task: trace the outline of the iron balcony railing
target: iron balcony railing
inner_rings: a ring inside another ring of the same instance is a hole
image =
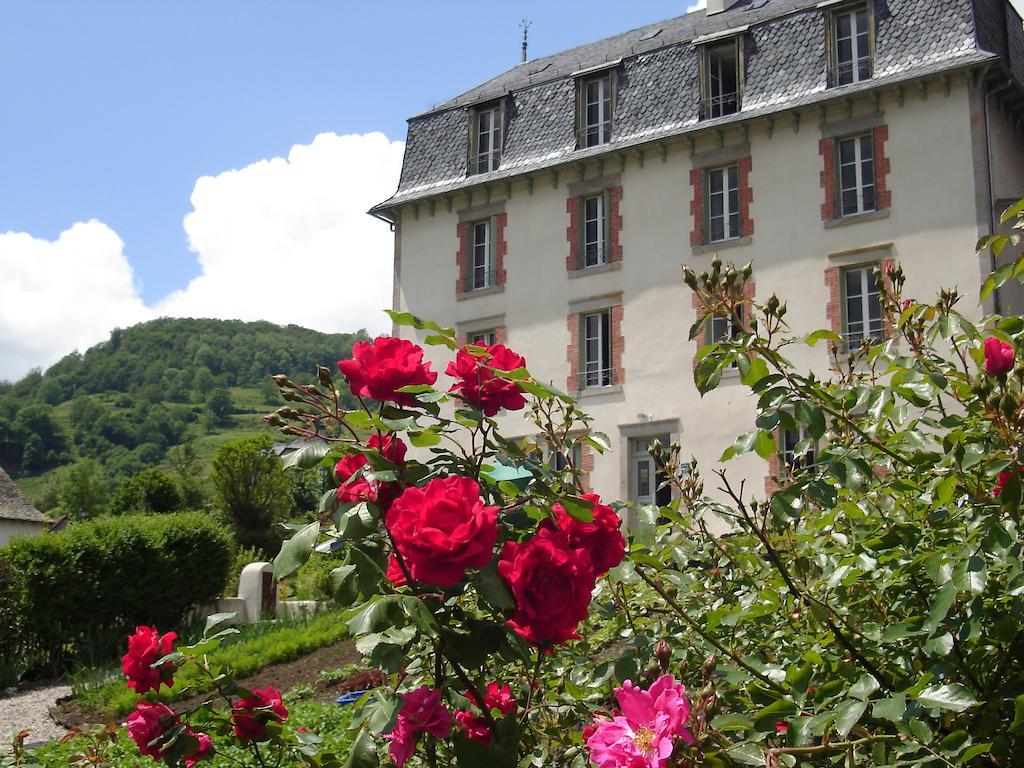
[[[834,87],[850,84],[872,78],[873,64],[871,56],[866,56],[853,61],[831,63],[828,70],[828,87]]]
[[[703,120],[716,118],[734,114],[740,111],[741,107],[741,95],[738,91],[717,96],[709,97],[702,97],[700,107],[700,118]]]
[[[615,372],[613,368],[595,368],[597,367],[582,371],[578,374],[578,390],[599,388],[612,386],[617,383],[615,380]]]
[[[480,270],[482,269],[471,268],[466,278],[465,285],[466,292],[482,290],[496,286],[496,269]]]

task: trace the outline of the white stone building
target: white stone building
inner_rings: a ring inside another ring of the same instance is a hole
[[[370,211],[395,228],[394,307],[456,328],[467,339],[497,339],[525,355],[532,373],[574,393],[616,447],[610,454],[580,456],[590,486],[606,498],[646,502],[656,499],[655,469],[645,447],[650,439],[677,440],[708,469],[737,435],[752,429],[753,403],[735,376],[702,400],[692,380],[694,344],[687,336],[696,314],[680,266],[706,269],[714,253],[739,265],[753,260],[756,298],[776,294],[789,305],[787,319],[798,334],[829,326],[851,339],[884,334],[870,269],[890,259],[905,265],[908,294],[930,299],[943,287],[959,286],[967,313],[1022,308],[1012,294],[995,298],[1002,306],[975,307],[974,296],[992,264],[974,255],[977,238],[991,231],[1006,203],[1024,195],[1024,26],[1009,2],[996,0],[717,0],[708,8],[518,66],[410,121],[402,177],[396,194]],[[731,463],[731,470],[759,490],[786,466],[750,455]],[[793,356],[798,366],[826,370],[829,353],[823,344]],[[506,435],[524,435],[528,428],[517,414],[502,416]],[[445,351],[430,347],[436,370],[444,370]],[[709,323],[706,334],[729,333],[726,322]],[[795,437],[779,435],[781,455]]]
[[[0,548],[14,538],[44,534],[51,522],[49,518],[34,508],[7,473],[0,466]]]

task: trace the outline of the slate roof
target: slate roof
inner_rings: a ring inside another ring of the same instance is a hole
[[[49,518],[44,515],[34,508],[24,496],[9,475],[0,466],[0,520],[9,520],[40,523],[45,524],[50,522]]]
[[[1003,58],[1013,61],[1012,50],[1018,42],[1024,52],[1024,31],[1003,35],[1008,24],[1022,24],[1006,0],[875,0],[875,53],[872,78],[857,84],[828,89],[825,45],[827,16],[819,0],[741,0],[731,10],[710,16],[698,11],[520,65],[410,120],[399,190],[392,198],[374,207],[371,212],[384,212],[396,205],[507,178],[686,133],[772,115],[813,104]],[[745,82],[741,112],[714,120],[699,120],[699,46],[707,37],[744,29]],[[575,72],[622,60],[615,68],[617,100],[611,142],[591,149],[576,149]],[[467,176],[468,105],[506,96],[506,130],[500,168],[492,173]],[[1023,53],[1015,66],[1024,67]]]

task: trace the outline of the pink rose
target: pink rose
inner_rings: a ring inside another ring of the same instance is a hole
[[[197,739],[199,745],[196,750],[185,757],[185,764],[186,768],[193,768],[200,761],[210,756],[214,753],[213,743],[211,737],[205,733],[193,731],[191,728],[187,728],[187,733]]]
[[[987,373],[994,376],[1004,375],[1013,369],[1015,358],[1015,352],[1013,346],[994,337],[989,337],[984,340],[984,368]]]
[[[423,364],[423,349],[408,340],[381,336],[372,342],[360,341],[353,346],[353,359],[338,362],[339,371],[344,375],[354,395],[383,402],[388,401],[401,406],[412,406],[418,404],[414,395],[396,391],[403,387],[413,385],[433,385],[438,373],[431,371],[429,363]]]
[[[127,678],[127,687],[135,689],[137,693],[142,694],[152,690],[158,690],[161,684],[165,684],[169,687],[173,686],[174,665],[167,661],[158,668],[152,668],[156,662],[173,651],[173,644],[177,637],[173,631],[161,636],[155,628],[146,626],[138,626],[135,631],[128,639],[128,651],[122,658],[122,669]]]
[[[398,768],[402,768],[410,756],[414,753],[417,739],[420,734],[426,733],[438,739],[446,738],[450,733],[452,725],[452,715],[441,701],[441,691],[424,685],[408,693],[400,694],[402,701],[394,729],[384,737],[389,741],[389,753]]]
[[[339,460],[335,467],[335,473],[338,480],[337,499],[339,503],[352,503],[364,501],[378,503],[385,513],[400,491],[401,486],[396,483],[382,483],[368,480],[359,470],[369,470],[370,466],[363,454],[351,453]],[[369,437],[366,444],[367,448],[377,450],[385,460],[400,467],[404,464],[407,448],[406,444],[397,436],[386,435],[382,438],[375,434]]]

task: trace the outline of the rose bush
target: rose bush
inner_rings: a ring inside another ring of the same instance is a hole
[[[1024,369],[1013,352],[1024,339],[1024,318],[988,316],[975,323],[957,309],[960,296],[949,289],[930,305],[904,295],[905,277],[898,266],[876,276],[890,337],[852,349],[831,330],[796,336],[786,326],[786,305],[775,296],[750,303],[751,265],[738,269],[715,259],[707,273],[684,272],[700,308],[692,333],[696,338],[711,315],[743,316],[742,332],[699,351],[693,381],[709,399],[726,371],[735,368],[754,408],[753,429],[725,447],[722,462],[751,452],[778,465],[762,495],[734,483],[725,469],[714,472],[716,489],[704,492],[708,476],[675,445],[651,447],[674,500],[666,506],[636,508],[633,530],[621,530],[618,509],[583,491],[581,468],[572,464],[574,443],[602,452],[609,444],[568,397],[531,377],[515,353],[484,347],[459,348],[453,331],[399,312],[391,317],[432,346],[454,352],[453,383],[438,385],[420,347],[408,341],[379,338],[337,366],[363,407],[345,411],[330,370],[320,367],[316,387],[276,379],[288,404],[270,419],[288,435],[321,439],[285,458],[286,465],[335,467],[339,486],[322,497],[315,521],[294,532],[274,563],[279,578],[294,571],[317,550],[340,558],[331,576],[336,601],[350,607],[348,627],[365,659],[385,674],[385,684],[359,699],[348,754],[339,756],[290,724],[271,692],[240,690],[226,674],[217,689],[224,708],[140,714],[134,727],[148,750],[174,765],[235,739],[252,747],[253,765],[380,766],[679,768],[694,766],[1013,766],[1024,752],[1024,539],[1019,531],[1024,435]],[[508,440],[494,421],[501,408],[522,408],[535,426],[533,438]],[[798,372],[786,357],[792,349],[816,348],[832,362],[829,376]],[[202,663],[203,643],[219,642],[216,635],[149,665]],[[1023,258],[985,281],[983,296],[1024,269]],[[786,430],[801,436],[787,466],[778,444]],[[710,521],[725,521],[730,535],[714,535]],[[546,460],[556,454],[570,458],[560,470]],[[395,453],[399,439],[416,450]]]

